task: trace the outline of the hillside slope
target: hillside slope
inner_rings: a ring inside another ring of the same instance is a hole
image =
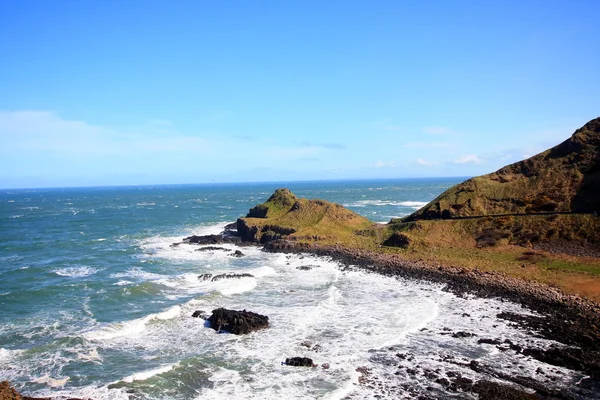
[[[404,219],[405,221],[508,214],[531,214],[553,212],[574,212],[591,213],[600,211],[600,118],[595,118],[579,129],[568,139],[562,143],[533,157],[504,167],[493,173],[470,179],[447,190],[423,208]]]
[[[350,245],[354,242],[365,241],[365,237],[373,237],[368,241],[375,245],[375,224],[367,219],[347,209],[340,205],[322,200],[311,200],[297,197],[287,189],[278,189],[266,202],[258,205],[250,210],[246,217],[238,219],[237,224],[238,233],[246,240],[264,243],[277,239],[284,239],[300,241],[318,241],[324,243],[335,243],[340,241]]]

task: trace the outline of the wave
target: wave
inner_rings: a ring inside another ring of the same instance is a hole
[[[154,320],[168,320],[176,318],[181,315],[182,310],[180,306],[174,306],[167,310],[159,313],[151,314],[145,317],[124,322],[109,325],[97,330],[84,333],[83,338],[90,341],[101,341],[110,340],[123,337],[129,337],[137,335],[141,333],[145,330],[148,323]]]
[[[418,201],[396,201],[374,200],[362,200],[351,203],[347,203],[343,206],[350,207],[356,207],[379,206],[394,206],[409,207],[419,209],[429,203],[428,202]]]
[[[131,383],[135,381],[143,381],[148,379],[154,376],[170,371],[178,365],[178,363],[167,365],[161,367],[145,371],[135,373],[126,377],[121,380],[127,383]]]
[[[78,267],[72,267],[62,268],[52,271],[56,274],[60,276],[71,277],[83,277],[87,276],[92,275],[98,272],[99,270],[95,268],[87,266],[82,266]]]

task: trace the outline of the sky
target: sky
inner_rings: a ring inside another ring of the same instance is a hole
[[[0,1],[0,188],[306,180],[473,176],[495,171],[502,166],[533,155],[567,139],[577,129],[600,114],[600,34],[597,23],[600,5],[597,0],[441,1],[314,1],[310,0],[264,1],[31,1]]]

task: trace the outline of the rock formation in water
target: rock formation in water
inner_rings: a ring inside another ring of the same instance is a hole
[[[246,334],[251,332],[269,327],[269,317],[245,310],[239,311],[220,308],[212,311],[212,315],[208,319],[211,328],[217,331],[223,331],[235,334]]]

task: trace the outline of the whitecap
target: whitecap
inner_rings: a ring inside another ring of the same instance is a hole
[[[109,325],[94,331],[87,332],[83,334],[84,338],[91,341],[98,341],[109,340],[117,338],[134,336],[140,334],[145,330],[148,323],[153,320],[167,320],[177,318],[181,313],[181,306],[174,306],[162,312],[148,315],[149,316],[128,321]]]
[[[33,379],[34,382],[42,384],[46,384],[52,388],[56,388],[63,387],[67,382],[70,378],[69,377],[65,377],[57,379],[53,378],[48,375],[46,375],[36,378]]]
[[[146,380],[154,376],[170,371],[178,365],[177,363],[173,364],[167,365],[161,367],[145,371],[135,373],[126,377],[121,380],[124,382],[131,383],[135,381],[141,381]]]
[[[80,266],[78,267],[70,267],[62,268],[52,271],[56,274],[60,276],[71,277],[83,277],[91,275],[97,273],[99,270],[95,268],[87,266]]]

